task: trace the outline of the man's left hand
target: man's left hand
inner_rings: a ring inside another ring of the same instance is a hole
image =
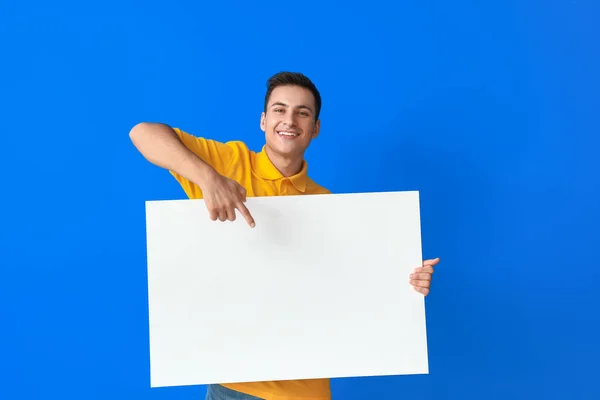
[[[419,292],[426,296],[429,294],[431,285],[432,275],[434,271],[434,266],[438,264],[441,259],[437,258],[436,259],[424,260],[422,267],[416,268],[412,274],[410,274],[410,284]]]

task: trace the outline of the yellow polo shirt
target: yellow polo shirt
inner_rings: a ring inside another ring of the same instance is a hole
[[[186,147],[215,169],[220,174],[236,181],[246,189],[248,197],[323,194],[332,193],[316,183],[307,176],[307,162],[303,163],[302,170],[297,174],[288,178],[283,176],[273,165],[265,152],[264,148],[258,153],[251,151],[243,142],[235,141],[224,143],[191,135],[178,129],[173,128]],[[238,383],[231,384],[221,383],[225,387],[266,400],[331,400],[330,379],[312,379],[308,380]],[[170,171],[180,184],[188,197],[192,199],[202,199],[202,193],[198,186],[173,171]]]

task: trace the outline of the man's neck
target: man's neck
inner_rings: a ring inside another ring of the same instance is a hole
[[[267,145],[266,150],[267,155],[272,163],[275,167],[283,176],[288,177],[298,174],[302,170],[303,162],[303,157],[294,158],[294,159],[280,155],[275,152],[273,152]]]

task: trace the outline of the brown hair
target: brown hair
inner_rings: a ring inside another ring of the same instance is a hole
[[[314,119],[318,121],[321,109],[321,97],[319,91],[311,80],[303,74],[298,72],[290,72],[284,71],[276,74],[269,78],[266,85],[267,87],[264,104],[264,111],[267,112],[269,98],[272,92],[276,87],[290,85],[302,87],[311,91],[315,99],[315,107],[316,107]]]

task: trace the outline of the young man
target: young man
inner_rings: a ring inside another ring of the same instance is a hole
[[[256,221],[245,205],[246,197],[265,196],[326,194],[330,192],[312,180],[307,173],[307,166],[304,155],[312,140],[318,136],[320,129],[321,96],[315,85],[301,73],[281,72],[268,79],[263,112],[260,121],[260,128],[265,134],[266,143],[260,152],[251,151],[244,143],[237,141],[223,143],[204,137],[195,137],[179,129],[156,123],[140,123],[131,130],[130,137],[135,146],[148,161],[169,171],[177,180],[190,199],[204,198],[212,221],[232,221],[236,219],[236,209],[251,228],[261,221]],[[327,400],[331,399],[329,380],[325,379],[265,382],[212,385],[208,387],[207,400]],[[409,278],[415,289],[425,295],[429,293],[430,284],[434,266],[439,260],[426,260]]]

